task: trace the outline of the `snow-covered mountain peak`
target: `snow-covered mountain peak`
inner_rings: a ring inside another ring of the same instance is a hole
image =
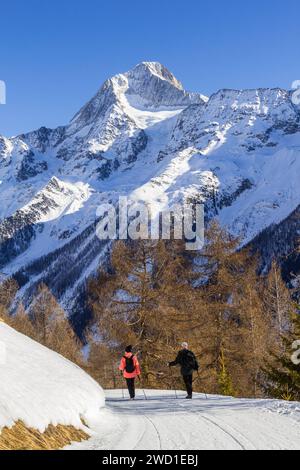
[[[227,111],[230,109],[235,110],[239,109],[249,113],[268,114],[269,111],[283,105],[291,106],[290,95],[288,91],[278,88],[271,89],[265,88],[260,88],[258,89],[247,89],[243,90],[225,89],[221,89],[210,97],[210,105],[214,104],[216,106]]]
[[[184,90],[182,83],[176,79],[176,77],[164,66],[158,62],[143,62],[136,65],[131,71],[126,74],[129,76],[135,77],[138,79],[143,79],[146,75],[150,76],[152,75],[157,77],[162,80],[165,80],[180,90]]]
[[[158,62],[142,62],[129,71],[107,79],[96,94],[67,125],[53,129],[44,128],[10,139],[0,138],[0,187],[2,198],[7,202],[0,207],[0,267],[20,278],[29,299],[35,283],[44,278],[47,270],[47,282],[69,311],[73,293],[97,267],[103,256],[103,245],[94,235],[95,214],[97,205],[106,201],[116,201],[120,194],[156,203],[163,201],[169,205],[192,198],[204,202],[209,217],[216,217],[233,232],[250,241],[266,228],[283,220],[300,204],[300,191],[297,177],[300,166],[300,109],[293,104],[290,91],[266,88],[239,90],[222,89],[207,99],[199,94],[186,92],[172,73]],[[36,282],[23,274],[23,270],[36,273]],[[60,262],[68,273],[66,282]],[[65,252],[70,261],[65,265]]]
[[[128,88],[126,94],[131,102],[135,102],[138,106],[145,106],[146,108],[165,107],[185,107],[191,104],[198,103],[204,103],[206,98],[199,94],[186,92],[181,83],[165,66],[157,62],[143,62],[136,66],[130,71],[124,74],[128,82]]]
[[[132,106],[139,109],[158,109],[181,107],[183,108],[196,103],[202,104],[207,101],[206,97],[197,93],[189,93],[184,90],[182,85],[168,69],[158,62],[142,62],[129,71],[115,76],[105,81],[105,82],[97,93],[74,117],[71,122],[71,127],[77,130],[96,121],[103,116],[113,106],[121,106],[125,99]]]

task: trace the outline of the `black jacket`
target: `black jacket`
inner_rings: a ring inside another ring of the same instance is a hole
[[[193,352],[185,349],[180,351],[179,352],[175,360],[175,361],[169,363],[170,367],[178,365],[182,366],[181,367],[181,373],[184,377],[185,376],[193,374],[194,371],[198,371],[199,367],[197,360]]]

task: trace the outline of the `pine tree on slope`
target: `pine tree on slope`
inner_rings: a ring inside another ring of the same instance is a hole
[[[292,316],[292,326],[291,331],[283,336],[282,340],[284,348],[284,352],[277,354],[273,354],[273,361],[271,365],[269,362],[263,370],[266,381],[264,388],[268,395],[274,398],[289,400],[300,401],[300,363],[298,363],[300,359],[300,354],[297,353],[296,349],[300,349],[299,343],[300,337],[300,316],[298,312],[294,312]]]

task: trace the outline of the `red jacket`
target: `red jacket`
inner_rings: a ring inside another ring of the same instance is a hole
[[[124,379],[125,378],[134,378],[140,375],[141,373],[141,371],[139,363],[137,357],[131,353],[126,353],[124,358],[123,356],[120,363],[119,370],[123,372]],[[126,361],[125,357],[126,357],[130,359],[133,355],[133,361],[135,369],[134,372],[130,373],[126,372],[125,367],[126,369]]]

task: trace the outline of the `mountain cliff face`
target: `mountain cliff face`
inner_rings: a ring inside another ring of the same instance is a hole
[[[84,289],[85,281],[105,258],[109,247],[95,236],[96,208],[102,202],[115,201],[119,195],[127,195],[136,199],[165,205],[192,198],[205,203],[208,217],[216,217],[234,233],[242,236],[245,243],[263,239],[261,234],[267,229],[276,235],[276,255],[285,254],[286,246],[281,246],[280,230],[270,230],[287,221],[300,205],[300,187],[298,181],[300,170],[300,110],[292,102],[290,92],[280,89],[236,90],[220,90],[209,98],[197,93],[188,93],[172,73],[159,63],[143,62],[130,71],[107,80],[96,94],[74,117],[68,125],[54,129],[41,128],[30,133],[11,138],[0,137],[0,190],[2,201],[0,208],[0,271],[15,275],[21,286],[21,294],[27,303],[37,284],[43,281],[49,285],[67,310],[71,312],[75,301]],[[293,235],[299,229],[293,218]],[[274,255],[271,249],[266,251],[268,258]]]

